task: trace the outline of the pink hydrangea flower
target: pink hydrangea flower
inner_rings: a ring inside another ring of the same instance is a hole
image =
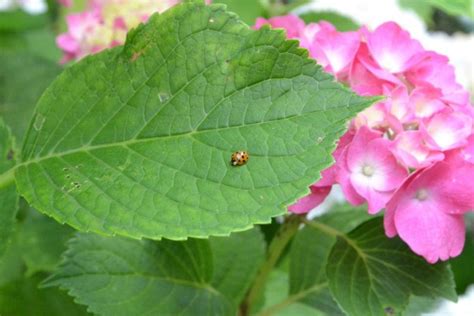
[[[399,164],[389,149],[390,143],[387,139],[380,137],[380,133],[375,132],[364,126],[358,130],[351,143],[346,147],[341,156],[337,178],[348,200],[355,204],[360,204],[367,200],[369,213],[374,214],[383,209],[393,193],[403,181],[406,177],[408,173],[406,169]]]
[[[266,23],[287,30],[288,37],[300,40],[301,46],[307,48],[311,56],[339,81],[349,86],[357,93],[364,96],[384,95],[385,99],[359,113],[353,121],[350,130],[341,140],[333,155],[337,163],[322,172],[322,179],[311,186],[311,194],[289,207],[290,211],[300,213],[308,211],[323,201],[332,185],[339,184],[348,202],[354,205],[367,203],[369,213],[376,213],[385,207],[385,227],[387,235],[391,237],[398,234],[416,253],[423,256],[430,262],[445,260],[460,253],[464,242],[464,225],[462,214],[474,208],[472,186],[466,185],[474,175],[474,109],[469,102],[469,93],[456,82],[453,68],[446,57],[424,49],[421,44],[394,22],[384,23],[372,31],[363,26],[358,32],[339,32],[327,22],[305,24],[294,15],[267,20],[260,19],[257,28]]]
[[[390,238],[398,234],[410,247],[416,253],[425,257],[428,262],[433,263],[439,260],[446,260],[460,254],[463,248],[465,236],[463,213],[474,209],[474,189],[467,184],[471,182],[474,174],[474,165],[468,162],[452,164],[445,162],[439,162],[430,167],[412,174],[397,191],[388,204],[384,221],[386,233]]]
[[[63,50],[64,55],[61,61],[62,63],[83,58],[85,56],[96,53],[104,49],[113,47],[124,43],[128,30],[138,26],[139,23],[146,22],[150,15],[156,12],[161,12],[178,3],[180,0],[136,0],[132,1],[122,0],[90,0],[86,11],[69,15],[67,17],[68,32],[59,35],[56,41],[59,48]],[[62,1],[65,5],[69,5],[69,1]]]

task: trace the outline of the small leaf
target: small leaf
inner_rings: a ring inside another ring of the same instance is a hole
[[[30,276],[39,271],[53,271],[59,263],[61,254],[66,250],[66,243],[72,236],[74,231],[69,227],[62,225],[51,219],[32,210],[24,222],[18,225],[19,229],[17,236],[23,259],[27,268],[26,275]]]
[[[299,302],[291,297],[287,297],[288,289],[288,274],[282,270],[276,269],[271,272],[266,286],[265,295],[265,304],[262,309],[262,310],[257,313],[258,316],[312,316],[321,316],[326,315],[319,311]]]
[[[251,30],[233,14],[226,12],[224,6],[184,3],[150,19],[148,23],[129,33],[126,45],[87,58],[65,70],[40,99],[22,149],[22,164],[15,170],[19,190],[33,207],[77,229],[111,235],[116,234],[132,237],[183,239],[187,237],[206,237],[244,230],[286,212],[286,206],[308,192],[307,187],[319,177],[319,172],[331,163],[335,142],[345,130],[347,120],[375,100],[360,97],[338,84],[308,57],[306,51],[297,47],[297,41],[286,41],[283,32],[267,29]],[[251,157],[246,165],[238,167],[230,165],[231,154],[237,150],[247,150]]]
[[[19,9],[15,10],[9,11],[0,11],[0,32],[11,31],[21,31],[38,28],[46,25],[49,19],[47,14],[41,14],[33,15]]]
[[[450,260],[450,264],[453,270],[457,293],[461,294],[465,293],[466,289],[474,283],[474,275],[472,265],[474,261],[474,214],[470,213],[465,216],[465,220],[467,228],[465,243],[462,253],[457,257]]]
[[[59,73],[61,69],[56,62],[49,61],[29,53],[15,51],[3,53],[3,48],[2,46],[0,56],[1,61],[0,66],[0,115],[11,128],[14,135],[19,142],[22,140],[27,129],[28,123],[32,116],[34,107],[40,96],[51,82]],[[39,45],[35,42],[33,47],[37,48]],[[40,42],[44,42],[43,38]]]
[[[211,237],[210,242],[214,265],[213,277],[211,283],[218,291],[222,293],[237,306],[239,305],[255,276],[257,271],[265,257],[265,244],[262,232],[257,228],[243,232],[234,233],[227,237]]]
[[[336,12],[328,11],[309,11],[311,12],[306,12],[300,16],[306,23],[314,23],[322,21],[328,22],[334,25],[338,31],[343,32],[352,31],[356,31],[360,26],[354,21],[351,18]]]
[[[328,315],[341,315],[342,313],[333,299],[329,291],[328,282],[325,271],[328,257],[332,247],[336,241],[336,237],[312,226],[307,226],[298,232],[291,246],[290,259],[290,296],[295,297],[301,302],[321,311]],[[336,206],[336,207],[326,214],[313,220],[314,223],[321,223],[343,233],[348,232],[362,222],[370,218],[365,209],[361,208],[354,208],[349,205]]]
[[[102,315],[128,315],[232,315],[232,304],[210,284],[212,277],[212,256],[208,241],[191,239],[181,242],[164,240],[159,242],[147,241],[139,241],[118,237],[112,238],[89,234],[79,234],[76,238],[72,239],[65,254],[65,260],[54,275],[46,281],[46,285],[56,285],[68,290],[78,303],[87,305],[89,311]]]
[[[455,287],[451,271],[447,263],[442,263],[431,265],[422,258],[416,255],[398,238],[390,239],[385,236],[383,227],[382,218],[376,218],[361,225],[347,235],[340,235],[329,256],[327,266],[327,275],[331,291],[337,301],[346,313],[350,315],[381,315],[385,316],[388,309],[391,313],[400,314],[408,303],[410,294],[431,297],[444,297],[451,300],[456,300]]]
[[[7,247],[13,232],[15,223],[15,217],[18,207],[18,196],[13,178],[12,177],[10,182],[8,175],[9,171],[15,164],[15,153],[14,142],[10,131],[1,118],[0,119],[0,258],[1,258]]]
[[[21,255],[21,251],[17,239],[17,231],[16,226],[10,241],[5,250],[3,254],[0,258],[0,287],[13,281],[16,279],[19,279],[23,277],[25,268]]]
[[[434,6],[442,10],[451,15],[460,16],[465,16],[474,19],[474,4],[472,0],[433,0],[429,2]]]
[[[226,4],[228,11],[234,12],[239,15],[240,18],[246,23],[250,25],[254,25],[258,17],[265,16],[265,9],[260,1],[250,0],[214,0],[213,3],[219,3]]]
[[[73,302],[72,298],[65,293],[56,288],[46,289],[39,289],[38,285],[45,276],[40,274],[30,278],[21,278],[0,287],[0,315],[13,316],[33,315],[38,316],[70,316],[89,315],[83,306],[78,305]]]

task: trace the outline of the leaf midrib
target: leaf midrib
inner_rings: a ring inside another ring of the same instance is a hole
[[[86,277],[93,276],[97,276],[106,277],[108,276],[120,278],[121,277],[133,277],[142,278],[146,280],[151,279],[162,282],[168,282],[172,284],[174,283],[208,291],[215,295],[224,297],[225,296],[221,293],[210,284],[208,283],[197,283],[181,279],[172,278],[168,277],[163,277],[150,274],[140,273],[135,272],[123,273],[107,273],[89,272],[79,274],[63,276],[59,275],[55,277],[60,280],[53,280],[46,282],[45,287],[57,285],[64,286],[61,284],[62,280],[71,279],[80,279]]]
[[[187,137],[191,137],[192,140],[203,143],[192,135],[196,135],[224,130],[237,129],[252,126],[256,126],[275,123],[274,122],[290,120],[302,116],[300,115],[292,115],[287,117],[261,122],[257,122],[248,124],[210,129],[189,131],[177,134],[169,135],[157,136],[139,139],[135,138],[129,140],[121,141],[113,143],[109,143],[79,147],[78,148],[50,154],[32,159],[27,160],[17,165],[13,168],[17,168],[21,166],[26,166],[33,163],[36,163],[53,158],[61,157],[82,152],[88,152],[105,148],[122,147],[127,149],[128,146],[143,143],[172,138]],[[319,109],[314,111],[306,112],[305,115],[310,115],[322,112],[325,110]],[[277,155],[259,155],[262,157],[280,157]],[[257,154],[252,154],[252,156],[260,156]],[[286,157],[295,155],[283,155]],[[211,147],[213,146],[206,144]]]

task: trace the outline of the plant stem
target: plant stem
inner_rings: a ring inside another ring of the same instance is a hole
[[[289,242],[298,229],[304,217],[294,214],[287,217],[282,225],[272,240],[268,248],[267,257],[260,268],[252,286],[247,293],[247,294],[240,306],[240,315],[245,316],[249,315],[256,300],[261,296],[270,273],[280,257]]]
[[[317,292],[327,287],[329,283],[325,282],[323,283],[317,284],[307,289],[293,295],[289,296],[284,300],[279,303],[274,305],[263,311],[258,314],[257,316],[268,316],[272,315],[288,306],[312,293]]]
[[[14,182],[14,174],[15,168],[11,168],[2,174],[0,174],[0,189],[2,189],[8,186]]]

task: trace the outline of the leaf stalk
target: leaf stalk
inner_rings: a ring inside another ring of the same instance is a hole
[[[11,168],[2,174],[0,174],[0,190],[5,188],[13,183],[15,179],[14,174],[15,168]]]
[[[257,299],[261,297],[267,280],[270,273],[293,236],[294,236],[303,220],[303,216],[292,214],[286,218],[283,224],[277,232],[275,236],[272,240],[268,248],[267,257],[260,268],[254,282],[240,306],[239,315],[244,316],[250,315],[253,306]]]

